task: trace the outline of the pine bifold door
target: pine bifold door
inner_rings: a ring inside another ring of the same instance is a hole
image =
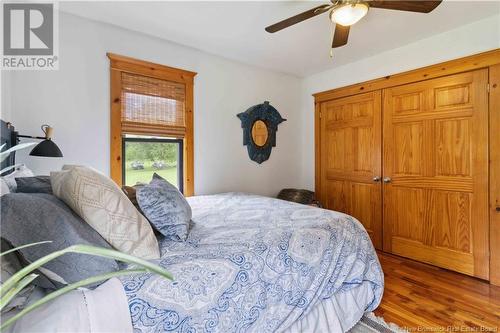
[[[384,251],[407,257],[485,279],[489,279],[488,196],[488,94],[487,90],[488,70],[484,69],[414,83],[383,90],[383,221],[384,234],[383,245]],[[377,150],[377,142],[368,146]]]
[[[382,249],[382,196],[381,173],[381,106],[382,100],[380,90],[321,103],[320,108],[320,180],[320,200],[326,208],[346,213],[355,217],[364,225],[377,249]]]

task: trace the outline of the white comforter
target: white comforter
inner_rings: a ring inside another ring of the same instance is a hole
[[[356,307],[347,307],[344,315],[338,317],[343,330],[349,329],[353,320],[361,317],[359,311],[371,311],[379,305],[383,290],[383,275],[378,259],[367,232],[357,220],[350,216],[336,212],[265,197],[238,193],[229,193],[220,195],[200,196],[188,199],[193,211],[192,224],[186,242],[160,241],[162,257],[157,263],[172,272],[175,280],[171,282],[151,274],[142,274],[121,278],[127,294],[134,332],[283,332],[309,315],[316,307],[332,301],[336,296],[358,288],[363,284],[369,287],[370,295],[369,299],[360,299]]]

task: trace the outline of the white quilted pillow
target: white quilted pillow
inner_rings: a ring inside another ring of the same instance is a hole
[[[15,178],[28,177],[33,177],[34,175],[32,171],[23,164],[15,168],[15,170],[11,173],[7,175],[2,177],[3,182],[8,186],[9,191],[7,193],[4,186],[2,183],[2,195],[11,192],[16,192],[17,188],[17,184]]]
[[[50,177],[54,195],[61,199],[70,207],[85,221],[95,229],[111,246],[120,251],[145,259],[159,259],[159,246],[149,222],[137,210],[119,187],[110,179],[92,168],[81,166],[64,166],[61,172],[51,172]]]

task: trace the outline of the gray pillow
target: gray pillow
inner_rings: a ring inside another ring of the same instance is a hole
[[[30,243],[49,240],[53,242],[19,250],[23,257],[32,262],[48,254],[72,245],[83,244],[98,246],[110,249],[110,245],[90,226],[86,223],[65,204],[53,195],[38,193],[29,194],[25,193],[10,193],[3,196],[1,202],[1,216],[0,225],[2,232],[2,237],[9,241],[15,247]],[[118,265],[115,260],[81,254],[70,253],[59,257],[43,266],[40,271],[58,285],[75,282],[92,276],[118,270]]]
[[[49,176],[36,176],[34,177],[27,177],[15,178],[17,186],[16,192],[23,193],[45,193],[52,194],[52,188],[50,178]]]
[[[186,240],[188,233],[189,225],[192,215],[191,207],[182,194],[176,187],[155,173],[152,180],[149,184],[137,188],[136,198],[142,211],[151,224],[163,235],[169,239],[180,241]]]

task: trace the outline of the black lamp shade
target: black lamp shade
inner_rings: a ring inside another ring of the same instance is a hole
[[[49,139],[45,139],[34,147],[30,153],[31,156],[52,157],[63,157],[63,155],[61,151],[58,147],[53,141]]]

